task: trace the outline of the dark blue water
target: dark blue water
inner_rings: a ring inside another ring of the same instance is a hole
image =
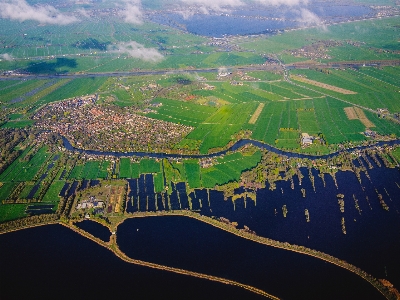
[[[144,260],[218,276],[234,280],[260,288],[276,296],[286,299],[382,299],[384,298],[367,282],[356,275],[339,267],[308,256],[255,243],[236,236],[196,220],[185,217],[178,217],[168,216],[131,219],[127,220],[118,227],[117,242],[123,252],[132,258]]]
[[[0,261],[1,299],[27,299],[31,298],[50,299],[97,299],[111,298],[115,299],[220,299],[220,295],[232,299],[266,299],[240,288],[210,281],[129,264],[122,261],[110,251],[60,225],[49,225],[0,235]]]
[[[66,196],[69,197],[75,194],[77,187],[79,182],[78,181],[74,181],[71,185]]]
[[[64,186],[61,191],[60,194],[61,197],[65,197],[66,196],[66,192],[67,192],[70,186],[70,185],[69,183],[65,183]]]
[[[87,188],[89,184],[89,180],[82,180],[82,182],[80,186],[77,190],[77,191],[81,191]]]
[[[314,193],[307,170],[302,170],[304,176],[301,187],[296,176],[294,179],[295,189],[291,189],[290,182],[278,181],[276,190],[262,189],[257,191],[257,201],[240,199],[235,201],[235,210],[232,209],[232,201],[223,201],[223,194],[211,190],[210,195],[212,213],[203,208],[202,213],[207,215],[222,216],[239,223],[239,226],[247,225],[259,235],[282,241],[305,246],[325,252],[349,262],[365,270],[378,278],[386,278],[396,285],[400,286],[400,228],[400,190],[395,183],[400,183],[400,174],[397,169],[377,168],[368,171],[371,181],[362,173],[361,176],[362,184],[359,183],[355,175],[351,172],[337,172],[338,190],[331,176],[325,176],[325,189],[321,178],[317,176],[317,171],[313,170],[316,190]],[[341,214],[336,195],[340,193],[345,195],[345,211]],[[384,210],[380,204],[375,189],[382,195],[385,202],[389,207],[389,211]],[[341,232],[341,217],[345,217],[346,235]],[[308,209],[310,216],[310,223],[306,222],[304,209]],[[288,212],[285,219],[282,212],[282,205],[286,205]],[[358,202],[361,215],[356,208],[353,193]],[[306,189],[306,198],[302,197],[300,188]]]
[[[96,222],[88,220],[85,220],[74,224],[79,228],[85,231],[98,238],[105,242],[109,242],[111,234],[108,228]]]
[[[25,213],[32,216],[32,215],[49,214],[54,213],[53,208],[56,208],[57,205],[51,204],[37,204],[33,205],[30,205],[26,207]]]
[[[317,170],[313,169],[315,192],[309,178],[308,168],[301,170],[304,177],[301,186],[297,176],[293,177],[294,189],[292,189],[290,181],[280,181],[273,192],[268,188],[257,190],[257,200],[240,198],[234,202],[230,199],[224,200],[223,193],[211,190],[193,190],[188,197],[185,183],[172,184],[170,193],[154,194],[151,175],[142,176],[138,179],[129,180],[130,190],[126,211],[130,213],[160,210],[177,210],[189,208],[189,196],[193,209],[204,215],[222,217],[238,222],[240,227],[248,226],[260,235],[277,240],[305,246],[325,252],[350,262],[379,278],[386,278],[400,287],[400,259],[396,253],[400,253],[400,190],[395,183],[400,184],[400,174],[398,169],[379,168],[372,159],[367,157],[374,169],[368,169],[371,181],[361,172],[361,185],[352,172],[337,172],[337,189],[331,175],[324,175],[325,188]],[[336,195],[340,193],[345,194],[345,212],[341,213]],[[381,194],[389,207],[389,211],[384,210],[379,202],[375,189]],[[346,236],[341,230],[341,217],[345,218]],[[306,222],[305,209],[309,212],[311,222]],[[284,204],[288,211],[285,219],[282,210]],[[302,196],[301,188],[306,189],[306,198]],[[245,192],[245,188],[239,188],[237,194]],[[360,213],[356,208],[356,203],[352,195],[358,202]],[[366,166],[365,159],[359,160]]]

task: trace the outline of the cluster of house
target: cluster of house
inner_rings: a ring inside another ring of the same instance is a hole
[[[91,104],[94,104],[97,100],[98,96],[96,95],[92,95],[88,96],[82,97],[77,97],[75,98],[62,101],[49,104],[45,108],[38,111],[37,111],[33,117],[33,119],[38,120],[40,120],[47,117],[47,118],[51,118],[55,115],[54,114],[50,116],[48,113],[50,111],[57,112],[67,112],[74,109]]]
[[[302,133],[301,136],[301,142],[302,146],[308,146],[312,144],[314,139],[316,138],[312,136],[307,133]]]
[[[213,158],[203,158],[202,160],[201,158],[199,163],[201,168],[207,168],[213,166],[215,163],[215,159]]]
[[[74,144],[79,147],[87,149],[122,151],[147,151],[150,147],[153,149],[163,149],[168,148],[177,143],[193,129],[192,127],[165,121],[157,120],[132,113],[128,111],[122,112],[117,111],[110,107],[105,107],[94,105],[95,99],[91,98],[84,99],[78,98],[72,100],[62,101],[58,103],[49,105],[43,108],[36,113],[34,117],[37,120],[36,127],[58,133],[66,137]]]
[[[98,209],[103,209],[104,207],[104,202],[102,201],[97,200],[94,196],[90,196],[89,199],[83,201],[76,206],[76,209],[78,210],[93,209],[91,208]]]
[[[214,90],[215,88],[216,87],[205,83],[204,82],[202,89],[205,90]]]

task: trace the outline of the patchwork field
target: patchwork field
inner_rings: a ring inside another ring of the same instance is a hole
[[[343,94],[347,95],[352,94],[356,94],[358,93],[348,90],[344,89],[334,86],[323,83],[305,78],[298,76],[291,76],[291,78],[297,81],[310,84],[314,86],[321,87],[321,88],[337,92]]]
[[[370,127],[375,127],[375,126],[365,115],[364,111],[358,107],[345,107],[344,109],[348,119],[351,120],[355,120],[357,119],[361,121],[367,128]]]

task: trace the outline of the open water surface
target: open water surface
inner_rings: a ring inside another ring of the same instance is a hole
[[[398,169],[380,168],[373,163],[374,168],[367,171],[371,179],[370,181],[363,172],[361,176],[361,185],[352,172],[337,172],[337,188],[331,175],[324,175],[325,186],[317,171],[313,169],[315,192],[312,186],[307,168],[302,169],[303,178],[301,184],[297,176],[294,177],[294,184],[292,190],[290,181],[280,181],[272,192],[268,187],[257,191],[257,200],[240,198],[234,202],[230,199],[224,200],[223,193],[211,190],[195,190],[187,195],[186,186],[182,183],[173,186],[172,194],[154,194],[153,184],[149,176],[142,175],[139,179],[129,179],[130,191],[127,204],[127,212],[132,213],[140,211],[173,210],[187,209],[191,206],[193,210],[198,211],[203,215],[227,218],[238,223],[241,229],[245,224],[261,236],[304,246],[322,251],[347,261],[365,270],[378,278],[385,278],[400,287],[400,223],[400,187],[400,173]],[[344,213],[341,212],[337,197],[339,193],[344,194]],[[389,207],[389,211],[383,210],[376,191],[382,195],[385,202]],[[346,234],[342,233],[341,222],[343,216],[345,220]],[[305,209],[309,210],[310,222],[306,222]],[[288,211],[285,219],[282,209],[285,204]],[[301,188],[306,190],[306,198],[302,196]],[[245,192],[245,188],[239,188],[237,194]],[[360,210],[356,210],[356,199]]]
[[[109,242],[110,240],[111,233],[108,228],[96,222],[89,220],[85,220],[74,224],[79,228],[85,231],[98,238],[105,242]]]
[[[174,13],[159,13],[151,16],[151,21],[173,27],[184,28],[190,33],[209,37],[220,38],[224,36],[237,35],[271,34],[284,29],[303,27],[305,23],[300,22],[301,16],[298,8],[276,7],[268,7],[260,6],[252,9],[240,10],[218,14],[205,15],[203,14],[195,14],[186,18],[180,14]],[[322,20],[333,22],[337,22],[354,18],[372,16],[373,10],[366,6],[351,4],[342,4],[322,2],[313,2],[303,8],[310,11]]]
[[[1,299],[168,299],[221,299],[221,295],[229,299],[266,299],[241,288],[223,284],[126,263],[109,251],[90,240],[60,225],[48,225],[0,235],[0,273]]]
[[[143,260],[227,278],[257,287],[283,299],[384,299],[382,295],[365,280],[351,272],[309,256],[263,245],[241,238],[197,220],[186,217],[170,216],[159,217],[137,218],[127,220],[118,227],[117,242],[121,250],[130,257]]]

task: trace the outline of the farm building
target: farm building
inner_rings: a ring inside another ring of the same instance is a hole
[[[315,139],[307,133],[302,133],[301,142],[303,146],[305,146],[309,145],[313,143],[313,139]]]

